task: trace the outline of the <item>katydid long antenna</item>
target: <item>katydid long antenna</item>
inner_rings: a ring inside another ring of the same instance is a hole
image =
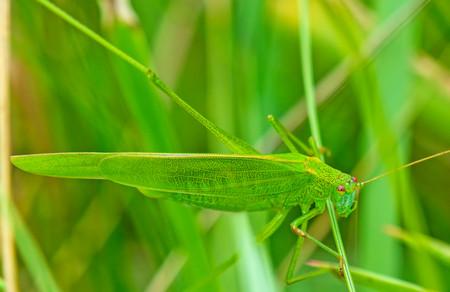
[[[361,186],[363,186],[367,184],[389,175],[398,171],[412,166],[437,157],[445,155],[450,153],[450,149],[425,157],[417,160],[401,166],[397,168],[388,171],[365,181],[361,182]]]

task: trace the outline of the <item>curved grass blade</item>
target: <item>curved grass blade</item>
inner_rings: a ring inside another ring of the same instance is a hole
[[[169,254],[153,278],[145,290],[146,292],[157,291],[167,291],[186,263],[189,257],[181,250],[172,250]]]
[[[387,226],[384,231],[389,235],[402,241],[407,245],[412,248],[417,249],[424,250],[433,255],[438,259],[447,264],[450,265],[450,245],[444,242],[419,233],[413,233],[407,232],[397,227],[393,226]]]
[[[350,267],[350,271],[353,277],[354,281],[360,284],[372,288],[377,290],[375,291],[396,292],[429,292],[433,291],[412,283],[395,278],[365,270],[360,268]],[[333,263],[326,262],[320,261],[309,261],[308,265],[318,268],[328,270],[340,279],[343,279],[338,276],[337,272],[338,265]]]

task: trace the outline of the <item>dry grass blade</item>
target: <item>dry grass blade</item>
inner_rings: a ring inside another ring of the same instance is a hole
[[[14,241],[14,232],[11,226],[9,204],[11,200],[11,168],[9,158],[11,153],[10,126],[9,78],[9,65],[10,61],[9,50],[9,43],[10,0],[5,0],[0,2],[0,144],[0,183],[1,221],[1,228],[3,268],[6,287],[8,291],[14,292],[18,290],[17,286]]]

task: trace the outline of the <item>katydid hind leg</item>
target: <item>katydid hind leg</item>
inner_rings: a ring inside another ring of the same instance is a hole
[[[312,235],[305,231],[299,228],[297,228],[295,232],[298,236],[306,238],[310,240],[316,244],[319,247],[328,253],[335,257],[339,260],[341,260],[341,257],[337,251],[326,245],[318,239],[312,236]]]
[[[278,212],[271,220],[271,221],[266,224],[261,232],[258,234],[257,239],[258,243],[263,241],[272,235],[279,227],[284,220],[291,209],[292,208],[288,208]]]
[[[298,260],[301,254],[301,250],[303,246],[304,238],[299,236],[297,240],[293,255],[291,257],[285,281],[289,285],[322,275],[329,271],[323,270],[316,270],[295,276],[295,272]],[[308,221],[305,221],[301,226],[303,230],[307,228]]]
[[[296,276],[288,279],[286,281],[287,284],[290,285],[303,281],[309,279],[328,273],[330,271],[323,269],[319,269],[299,275]]]
[[[235,153],[240,154],[258,154],[258,151],[256,150],[245,141],[230,134],[212,122],[202,115],[181,98],[171,89],[152,71],[148,76],[151,81],[160,89],[165,93],[179,106],[188,114],[195,119],[203,126],[220,141],[230,150]]]
[[[304,242],[304,237],[298,236],[294,250],[294,251],[290,260],[286,277],[286,284],[292,284],[302,280],[297,280],[298,276],[294,276],[298,260],[301,254],[301,250]],[[308,221],[314,217],[318,214],[318,209],[315,208],[298,218],[293,221],[290,225],[292,230],[296,235],[296,230],[298,230],[300,225],[302,230],[307,230]],[[303,280],[307,278],[302,278]]]

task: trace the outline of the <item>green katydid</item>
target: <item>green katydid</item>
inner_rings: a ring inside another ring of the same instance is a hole
[[[357,207],[357,194],[364,185],[411,165],[449,153],[447,150],[411,163],[363,182],[326,164],[315,156],[308,156],[299,153],[294,143],[304,148],[308,148],[296,139],[274,118],[270,117],[270,121],[292,153],[263,155],[253,154],[194,154],[160,153],[57,153],[13,156],[11,162],[20,169],[36,174],[59,177],[89,179],[102,179],[137,188],[144,194],[151,197],[166,198],[202,208],[230,211],[246,211],[277,210],[277,214],[261,233],[260,239],[264,239],[271,235],[280,225],[292,207],[300,206],[302,215],[289,224],[296,235],[309,238],[326,251],[340,259],[339,254],[302,230],[300,226],[325,211],[327,198],[331,198],[339,218],[349,216]],[[291,261],[286,281],[291,284],[319,274],[315,272],[293,278],[293,273],[297,258]],[[317,149],[314,147],[309,151],[317,153]]]
[[[272,117],[270,121],[292,153],[288,154],[261,155],[248,144],[220,129],[196,111],[180,98],[152,71],[117,48],[47,0],[35,0],[63,19],[81,32],[148,76],[152,83],[164,92],[176,103],[196,119],[230,149],[234,154],[227,155],[221,154],[116,153],[69,153],[16,156],[12,158],[13,163],[24,170],[42,175],[94,179],[106,179],[119,183],[135,187],[148,196],[169,198],[200,207],[232,211],[244,211],[274,209],[279,212],[262,232],[260,238],[263,239],[271,235],[280,225],[293,206],[301,206],[302,216],[292,222],[290,227],[297,236],[310,238],[322,248],[340,259],[339,254],[299,228],[311,219],[324,211],[326,202],[330,197],[339,216],[346,217],[356,208],[356,196],[361,187],[379,177],[363,182],[359,182],[351,176],[329,166],[318,159],[318,150],[313,141],[310,149],[288,132]],[[299,244],[290,263],[287,276],[287,283],[293,283],[320,274],[322,271],[294,277],[295,265],[301,248]],[[305,153],[316,157],[299,154],[295,144],[303,149]],[[416,162],[447,154],[448,150]]]

